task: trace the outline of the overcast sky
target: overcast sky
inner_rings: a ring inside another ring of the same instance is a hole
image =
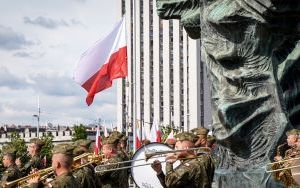
[[[98,117],[109,122],[116,121],[116,87],[111,88],[98,94],[95,98],[94,102],[89,108],[85,103],[86,92],[72,80],[73,72],[76,65],[82,53],[95,43],[98,40],[104,37],[113,27],[117,21],[117,0],[15,0],[0,0],[1,13],[0,20],[0,125],[7,123],[24,124],[31,124],[36,125],[36,119],[32,115],[37,113],[38,96],[40,97],[41,117],[41,123],[51,122],[55,124],[93,123]]]

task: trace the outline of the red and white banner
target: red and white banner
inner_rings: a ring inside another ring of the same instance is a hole
[[[94,154],[98,155],[102,148],[102,139],[100,133],[100,128],[101,127],[97,126],[97,129],[95,141],[96,141],[94,147]]]
[[[88,105],[92,104],[95,94],[103,90],[112,86],[113,79],[127,77],[127,50],[126,37],[125,16],[115,27],[112,32],[101,41],[98,42],[91,48],[84,53],[81,58],[74,73],[74,80],[85,89],[88,93],[86,98],[86,102]]]
[[[151,137],[150,135],[150,141],[153,142],[161,142],[161,132],[159,126],[158,121],[155,121],[154,119],[150,132]]]
[[[139,120],[137,120],[136,123],[136,131],[135,129],[136,133],[135,136],[136,134],[136,144],[135,149],[139,149],[142,145],[141,130],[141,126],[139,122]]]
[[[107,127],[108,126],[104,125],[104,136],[106,139],[109,135],[108,132]]]
[[[172,141],[170,140],[175,141],[174,134],[173,130],[172,130],[166,139],[165,143],[168,141]]]

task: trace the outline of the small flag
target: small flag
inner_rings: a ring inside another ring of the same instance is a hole
[[[96,136],[95,140],[96,140],[94,147],[94,154],[98,155],[102,148],[102,139],[100,133],[100,128],[98,124],[97,129]]]

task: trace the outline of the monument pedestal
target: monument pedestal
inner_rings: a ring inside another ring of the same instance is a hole
[[[282,188],[283,184],[274,180],[271,173],[267,173],[266,174],[265,169],[261,168],[261,169],[250,170],[244,172],[224,170],[225,169],[216,169],[214,179],[216,187],[221,188]]]

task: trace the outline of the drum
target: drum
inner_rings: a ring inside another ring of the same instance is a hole
[[[164,162],[166,157],[162,156],[157,156],[149,159],[148,161],[144,160],[139,160],[140,159],[145,159],[145,146],[147,151],[171,151],[172,149],[168,146],[164,144],[160,143],[151,143],[138,149],[133,156],[132,160],[137,160],[139,161],[133,161],[131,164],[132,168],[131,169],[131,173],[134,181],[138,187],[143,188],[158,188],[162,187],[157,177],[156,172],[152,169],[151,165],[149,165],[134,167],[135,166],[154,162],[152,161],[156,160],[162,161],[162,169],[165,174],[166,163]],[[181,163],[177,160],[173,165],[174,168],[178,166]]]

